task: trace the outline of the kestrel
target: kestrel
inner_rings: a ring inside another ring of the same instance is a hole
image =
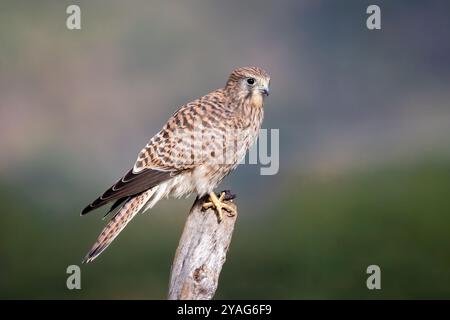
[[[224,192],[218,197],[213,191],[226,175],[235,169],[257,137],[262,123],[264,99],[269,93],[270,76],[262,69],[257,67],[242,67],[234,70],[229,77],[224,88],[218,89],[179,108],[160,131],[154,136],[140,152],[134,166],[122,178],[84,209],[81,216],[108,203],[115,201],[108,213],[118,209],[104,228],[97,240],[85,258],[84,263],[92,261],[103,252],[138,212],[143,212],[151,208],[163,197],[179,197],[195,193],[198,197],[209,196],[209,200],[203,204],[204,208],[214,208],[220,224],[225,209],[231,216],[235,210],[224,202]]]

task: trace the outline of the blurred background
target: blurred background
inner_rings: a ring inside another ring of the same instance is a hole
[[[277,175],[261,177],[259,165],[242,165],[220,185],[238,194],[239,216],[231,247],[222,273],[216,298],[255,299],[450,298],[450,4],[445,1],[327,1],[323,0],[261,1],[16,1],[8,0],[0,2],[0,298],[119,299],[165,299],[171,263],[193,197],[183,200],[161,201],[154,209],[134,219],[114,243],[94,263],[82,266],[81,290],[66,289],[66,266],[80,263],[103,226],[103,209],[81,218],[80,210],[119,178],[133,165],[139,151],[179,106],[224,85],[230,71],[238,66],[259,65],[271,74],[271,96],[266,100],[264,128],[280,129],[280,169]],[[381,6],[382,30],[370,31],[366,28],[366,7],[372,3]],[[66,6],[80,4],[82,29],[71,31],[66,28]],[[366,289],[366,267],[372,264],[381,266],[381,290]]]

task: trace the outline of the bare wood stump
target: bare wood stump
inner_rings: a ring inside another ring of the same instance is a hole
[[[219,276],[223,265],[226,259],[226,255],[230,244],[235,223],[237,216],[237,210],[235,216],[231,217],[224,212],[224,218],[219,224],[216,213],[213,209],[202,210],[203,199],[197,199],[194,203],[189,214],[176,252],[171,271],[168,299],[173,300],[209,300],[213,298],[218,285]],[[236,208],[235,203],[229,202],[233,206]]]

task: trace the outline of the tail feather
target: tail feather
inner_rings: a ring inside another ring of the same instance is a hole
[[[102,253],[111,243],[140,210],[141,210],[155,193],[159,187],[155,187],[148,190],[127,200],[124,204],[111,219],[103,229],[96,242],[84,259],[82,263],[88,263],[92,261]]]

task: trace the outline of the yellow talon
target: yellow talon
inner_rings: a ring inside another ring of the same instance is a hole
[[[235,216],[236,212],[235,208],[227,203],[223,202],[223,200],[226,194],[225,192],[222,192],[219,198],[218,198],[214,192],[209,193],[209,201],[204,203],[202,206],[203,209],[214,208],[216,211],[219,224],[223,219],[223,213],[222,209],[228,211],[228,216],[231,217]]]

